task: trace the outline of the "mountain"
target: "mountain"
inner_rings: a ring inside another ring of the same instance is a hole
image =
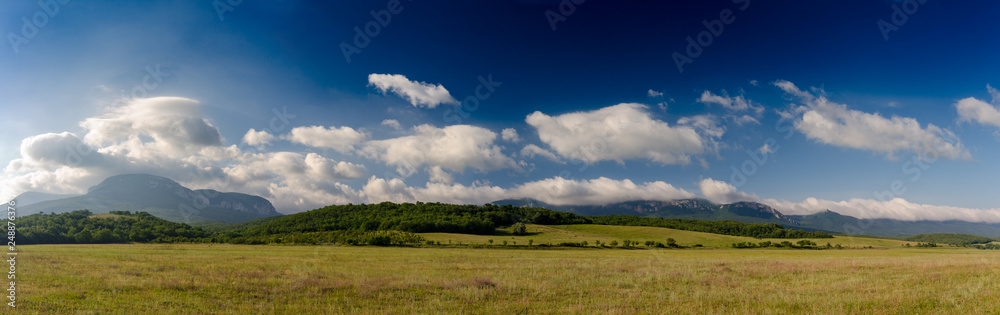
[[[21,194],[14,198],[14,200],[19,207],[27,206],[33,204],[46,201],[68,198],[78,196],[80,195],[75,194],[53,194],[37,192],[26,192]]]
[[[864,220],[840,214],[829,210],[809,215],[786,215],[767,205],[755,202],[737,202],[729,204],[715,204],[705,199],[682,199],[670,201],[629,201],[596,206],[564,205],[552,205],[533,199],[506,199],[493,202],[493,204],[538,207],[590,216],[597,215],[632,215],[669,218],[711,220],[728,220],[751,223],[777,223],[789,228],[825,231],[842,234],[888,237],[899,237],[920,234],[945,233],[962,233],[995,238],[1000,236],[1000,223],[986,223],[959,221],[908,221],[889,219],[876,219]]]
[[[751,223],[777,223],[787,225],[798,225],[795,221],[782,214],[777,210],[764,204],[753,202],[739,202],[721,205],[702,199],[683,199],[668,201],[655,201],[649,200],[618,202],[606,205],[553,205],[532,199],[506,199],[492,202],[492,204],[548,208],[552,210],[570,212],[582,215],[634,215],[652,217],[710,220],[728,220]]]
[[[268,200],[261,197],[238,193],[224,193],[213,190],[191,190],[168,178],[145,174],[129,174],[110,177],[99,184],[88,189],[87,194],[66,198],[44,201],[26,205],[18,208],[18,215],[22,216],[44,212],[60,213],[83,209],[88,209],[94,213],[105,213],[116,210],[143,211],[170,221],[187,223],[205,221],[242,222],[261,218],[281,215]]]
[[[864,220],[827,210],[822,212],[809,215],[793,215],[787,216],[803,226],[844,234],[898,237],[919,234],[953,233],[968,234],[995,238],[1000,236],[1000,223],[993,223],[971,222],[954,220],[944,221],[908,221],[889,219],[870,219]]]

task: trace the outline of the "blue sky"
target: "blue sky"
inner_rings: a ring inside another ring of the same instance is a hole
[[[863,217],[1000,221],[997,156],[1000,137],[1000,104],[987,86],[1000,84],[996,17],[1000,4],[992,2],[894,1],[810,2],[706,1],[687,3],[567,1],[361,1],[326,3],[286,1],[222,1],[186,2],[17,2],[5,3],[0,18],[7,43],[0,50],[1,161],[4,199],[28,190],[79,194],[109,175],[138,172],[164,175],[189,186],[264,195],[286,214],[332,203],[416,200],[479,203],[501,198],[532,197],[555,203],[599,203],[623,200],[703,197],[722,202],[756,199],[795,215],[830,209]],[[356,28],[363,31],[376,34],[356,44]],[[732,175],[749,160],[753,172]],[[691,59],[678,71],[677,55]],[[359,48],[345,58],[345,44]]]

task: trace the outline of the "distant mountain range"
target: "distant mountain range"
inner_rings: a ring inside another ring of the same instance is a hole
[[[670,201],[629,201],[596,206],[590,205],[552,205],[533,199],[506,199],[492,202],[493,204],[538,207],[584,215],[634,215],[652,217],[710,220],[728,220],[752,223],[777,223],[789,228],[808,230],[818,230],[842,234],[895,237],[919,234],[944,233],[961,233],[992,237],[1000,237],[1000,224],[983,223],[960,221],[906,221],[890,219],[874,219],[864,220],[840,214],[829,210],[809,215],[786,215],[767,205],[755,202],[739,202],[728,204],[716,204],[704,199],[682,199]]]
[[[281,215],[266,198],[238,193],[225,193],[212,190],[191,190],[168,178],[145,174],[129,174],[110,177],[99,184],[90,188],[85,195],[55,195],[30,192],[14,198],[18,203],[18,215],[22,216],[37,213],[60,213],[83,209],[88,209],[94,213],[105,213],[116,210],[143,211],[170,221],[188,223],[204,221],[242,222],[261,218]]]

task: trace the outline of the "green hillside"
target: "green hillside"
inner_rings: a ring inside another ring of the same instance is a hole
[[[507,229],[501,229],[497,235],[477,235],[446,233],[417,233],[428,240],[445,244],[489,244],[489,240],[493,240],[493,244],[502,244],[506,240],[508,245],[527,245],[530,239],[534,245],[543,244],[578,243],[586,241],[590,247],[594,247],[598,241],[605,245],[615,240],[620,243],[626,240],[636,241],[642,244],[646,241],[663,242],[672,237],[680,246],[692,247],[697,244],[707,248],[731,248],[732,243],[769,241],[777,243],[784,241],[797,241],[801,239],[758,238],[717,234],[657,227],[639,226],[620,226],[585,224],[565,225],[540,225],[528,224],[527,235],[514,235]],[[853,248],[871,247],[878,248],[901,248],[906,242],[898,240],[868,237],[838,236],[828,238],[803,238],[822,245],[829,243],[833,245],[839,244],[844,247]]]

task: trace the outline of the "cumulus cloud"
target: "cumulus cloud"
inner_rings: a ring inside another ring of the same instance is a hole
[[[533,158],[537,156],[543,157],[556,162],[562,163],[562,161],[553,153],[538,146],[534,144],[527,144],[520,152],[520,156],[527,158]]]
[[[364,140],[369,137],[368,132],[356,130],[350,127],[344,126],[339,128],[335,127],[310,126],[308,127],[297,127],[292,129],[290,133],[282,138],[293,142],[313,147],[322,148],[330,148],[342,153],[348,153],[354,151],[356,145],[360,144]]]
[[[441,104],[460,104],[442,85],[408,80],[405,76],[397,74],[370,74],[368,78],[369,82],[369,86],[374,86],[383,93],[391,92],[406,100],[412,105],[416,107],[423,107],[434,108]]]
[[[95,151],[92,147],[86,144],[74,134],[67,132],[61,133],[48,133],[29,137],[23,140],[20,149],[22,158],[14,167],[20,168],[25,167],[41,167],[48,168],[61,166],[82,167],[91,167],[103,165],[106,161],[103,154]]]
[[[929,124],[924,127],[914,118],[893,116],[889,119],[877,113],[867,113],[850,109],[845,105],[832,102],[822,95],[818,96],[799,89],[789,81],[779,81],[774,84],[789,94],[798,98],[803,104],[792,108],[786,115],[795,118],[794,127],[809,138],[826,144],[883,153],[890,159],[895,159],[897,152],[911,152],[921,155],[939,156],[950,159],[970,159],[971,155],[951,131]]]
[[[243,138],[243,142],[249,145],[254,146],[261,146],[268,145],[276,138],[265,130],[259,131],[253,129],[249,129]]]
[[[388,126],[396,130],[401,130],[401,125],[397,120],[393,119],[386,119],[381,122],[381,126],[382,125]]]
[[[665,94],[662,92],[656,91],[652,89],[649,89],[647,93],[649,97],[661,97]]]
[[[706,178],[699,182],[699,188],[703,196],[716,203],[726,204],[741,201],[757,201],[761,200],[757,196],[748,194],[738,190],[737,188],[728,182],[715,180],[710,178]]]
[[[362,154],[370,158],[374,158],[396,167],[400,175],[409,176],[422,166],[437,166],[456,172],[462,172],[468,168],[487,171],[511,167],[517,168],[514,161],[501,152],[501,147],[495,144],[498,137],[496,133],[481,127],[466,125],[454,125],[440,128],[426,124],[414,127],[414,135],[382,140],[376,140],[365,142]]]
[[[988,85],[987,86],[988,91],[992,98],[992,104],[986,102],[972,97],[967,98],[960,100],[955,104],[959,117],[959,121],[966,122],[976,122],[980,124],[992,126],[996,127],[1000,127],[1000,98],[1000,91]]]
[[[560,176],[526,183],[513,188],[507,195],[511,197],[524,197],[533,198],[554,205],[599,205],[634,200],[661,200],[663,201],[690,198],[696,196],[685,190],[677,188],[662,181],[649,182],[637,184],[628,179],[616,180],[604,177],[588,180],[581,180],[565,179]]]
[[[501,131],[502,140],[515,143],[519,142],[521,140],[516,130],[512,128],[506,128]]]
[[[153,98],[137,99],[120,107],[112,109],[104,116],[85,119],[80,125],[88,131],[84,139],[88,143],[97,145],[146,136],[153,138],[155,143],[167,146],[173,151],[192,152],[206,146],[217,146],[222,144],[223,139],[217,128],[202,117],[200,103],[196,100],[179,97],[155,97]]]
[[[83,120],[80,125],[86,130],[82,138],[70,132],[41,134],[23,139],[21,147],[21,156],[8,164],[0,177],[0,194],[5,200],[27,191],[55,193],[84,193],[87,188],[110,176],[127,173],[146,173],[168,177],[192,188],[207,188],[256,194],[271,200],[279,210],[306,210],[310,207],[356,201],[360,193],[337,181],[365,178],[366,168],[360,164],[326,158],[316,153],[272,152],[257,153],[244,151],[235,145],[223,146],[217,130],[200,113],[198,101],[177,97],[138,99],[121,107],[108,109],[104,114]],[[251,129],[242,140],[251,145],[265,144],[276,138],[268,132]]]
[[[664,164],[689,164],[692,156],[701,154],[706,151],[704,137],[691,126],[671,126],[667,123],[652,118],[644,104],[624,103],[588,112],[577,112],[553,116],[537,111],[526,117],[526,123],[537,129],[540,139],[560,155],[569,159],[577,159],[590,163],[606,160],[612,160],[623,164],[625,159],[647,159]]]
[[[454,181],[454,177],[446,171],[440,166],[435,165],[429,168],[428,169],[429,178],[430,182],[436,182],[449,184]]]

